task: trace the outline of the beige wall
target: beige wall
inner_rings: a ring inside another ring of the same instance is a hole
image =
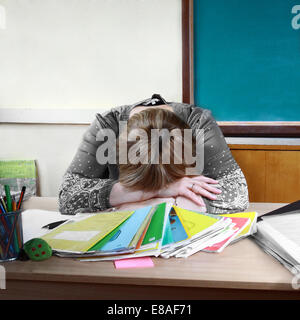
[[[1,148],[0,159],[32,159],[36,160],[39,178],[38,178],[40,195],[45,196],[55,196],[57,195],[62,176],[72,159],[82,138],[84,132],[88,126],[84,125],[56,125],[34,124],[0,124],[0,144]]]
[[[64,109],[104,109],[144,99],[153,93],[160,93],[171,101],[181,101],[182,95],[181,0],[44,0],[0,0],[0,7],[6,11],[6,26],[0,30],[0,109],[7,108]]]
[[[94,117],[95,112],[101,112],[115,106],[133,103],[148,98],[154,93],[159,93],[169,101],[182,101],[181,0],[83,0],[45,0],[41,1],[29,0],[0,0],[0,7],[5,10],[6,24],[0,31],[0,159],[34,159],[37,163],[41,196],[56,196],[62,176],[76,151],[87,125],[57,124],[62,122],[89,123]]]

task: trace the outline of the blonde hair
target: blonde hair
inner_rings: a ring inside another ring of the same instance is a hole
[[[192,167],[186,164],[184,158],[180,163],[175,159],[178,159],[175,148],[175,141],[182,140],[184,129],[191,129],[188,125],[171,111],[160,108],[149,108],[133,115],[129,120],[127,124],[127,132],[121,132],[118,142],[118,145],[123,140],[127,145],[127,150],[133,149],[139,153],[140,158],[148,160],[136,164],[132,164],[128,160],[126,164],[119,164],[119,180],[122,185],[132,190],[154,191],[165,187],[169,184],[185,176],[186,167]],[[159,137],[159,145],[158,164],[151,161],[151,129],[158,129],[163,133]],[[169,136],[170,163],[164,163],[163,159],[164,151],[164,130],[160,129],[166,129],[170,132],[175,129],[181,134]],[[132,141],[127,138],[135,129],[142,129],[147,135],[147,142],[145,147],[145,141]],[[183,153],[183,142],[181,145],[181,156]],[[193,151],[194,139],[190,146]],[[144,154],[141,154],[141,150],[144,150]]]

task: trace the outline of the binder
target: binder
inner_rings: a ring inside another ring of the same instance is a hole
[[[300,200],[296,201],[287,205],[277,209],[264,214],[257,218],[257,220],[258,222],[262,220],[262,217],[274,215],[278,214],[289,213],[299,212],[300,210]]]

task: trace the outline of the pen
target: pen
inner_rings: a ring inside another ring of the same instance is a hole
[[[19,210],[21,206],[22,202],[26,189],[25,185],[24,187],[23,185],[21,192],[18,204],[17,205],[17,210]]]
[[[8,212],[7,211],[7,208],[4,200],[1,196],[0,200],[0,204],[1,203],[4,209],[4,213]]]
[[[7,235],[7,238],[10,233],[10,229],[8,227],[8,221],[6,221],[6,218],[4,214],[2,214],[4,213],[0,214],[1,221],[0,225],[2,230],[1,231],[2,235],[3,233],[3,238],[6,238]],[[0,241],[2,242],[4,247],[3,248],[3,252],[6,254],[8,246],[5,250],[5,246],[4,242]],[[10,243],[9,248],[10,250],[13,255],[13,248],[11,244]]]
[[[7,202],[7,207],[5,206],[5,202],[1,197],[0,205],[1,203],[1,210],[4,212],[1,214],[1,218],[2,226],[5,228],[2,230],[5,230],[3,234],[4,236],[5,232],[8,237],[10,230],[8,226],[8,220],[7,222],[4,213],[11,211],[10,209],[9,211],[10,206],[12,206],[11,199],[10,191],[10,187],[8,185],[4,185]],[[12,245],[11,246],[9,239],[7,245],[5,249],[5,244],[3,249],[5,254],[7,252],[8,248],[12,254],[14,253]]]
[[[4,253],[5,251],[5,246],[4,239],[3,241],[0,237],[0,244],[1,252]],[[5,231],[4,228],[3,230],[4,226],[0,224],[0,233],[4,235],[5,235]]]
[[[9,235],[8,240],[8,242],[6,246],[5,252],[9,251],[8,250],[8,248],[11,248],[13,253],[12,241],[12,237],[15,236],[15,229],[17,218],[17,216],[15,216],[10,230],[13,230],[7,235]],[[18,247],[18,243],[14,244],[16,245],[16,249],[19,250]]]
[[[20,235],[18,233],[18,225],[17,223],[14,232],[13,230],[14,234],[14,240],[13,242],[17,253],[18,251],[19,253],[19,237]],[[12,199],[12,209],[14,212],[17,211],[16,208],[16,204],[15,197],[13,194]],[[15,218],[16,219],[18,219],[16,215]]]
[[[16,205],[15,196],[12,196],[12,210],[15,211],[16,211]]]
[[[4,187],[5,191],[7,204],[7,208],[8,212],[11,212],[12,210],[12,201],[10,192],[10,188],[9,185],[5,185]]]
[[[18,214],[15,214],[14,219],[13,226],[15,227],[12,229],[13,235],[13,239],[12,244],[13,244],[15,248],[15,252],[19,252],[19,245],[17,229]]]
[[[0,208],[1,210],[0,215],[2,213],[6,213],[6,212],[4,208],[0,202]]]
[[[61,221],[54,222],[44,226],[41,228],[48,228],[50,230],[55,228],[61,224],[69,220],[59,220]]]

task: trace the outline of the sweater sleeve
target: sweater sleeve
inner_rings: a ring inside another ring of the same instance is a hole
[[[118,135],[118,123],[112,113],[108,113],[102,117],[99,113],[84,135],[81,143],[71,163],[63,177],[63,180],[59,190],[59,211],[64,214],[75,214],[81,212],[93,212],[106,210],[111,207],[109,200],[110,193],[113,186],[117,181],[117,177],[111,175],[111,169],[109,164],[99,164],[96,158],[97,150],[102,143],[103,145],[105,139],[101,139],[101,130],[107,128],[111,129]]]
[[[218,195],[216,200],[212,200],[205,198],[203,198],[207,208],[207,212],[216,214],[243,211],[248,208],[249,204],[247,183],[243,173],[233,157],[221,130],[209,110],[203,109],[196,107],[191,114],[188,121],[192,129],[202,129],[204,134],[204,166],[203,175],[214,179],[218,181],[222,193]]]

